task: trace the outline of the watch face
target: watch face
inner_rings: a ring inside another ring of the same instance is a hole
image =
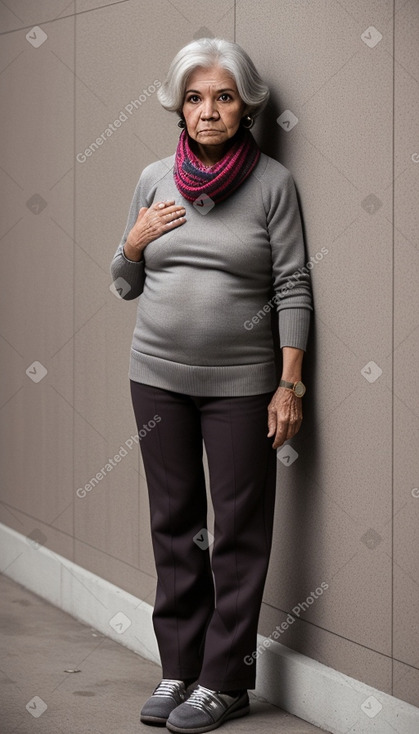
[[[295,394],[297,397],[301,397],[305,394],[306,390],[305,386],[304,385],[301,381],[299,381],[295,384],[294,389]]]

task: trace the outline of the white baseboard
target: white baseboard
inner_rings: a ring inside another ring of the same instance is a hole
[[[1,572],[81,621],[143,656],[157,663],[161,662],[152,624],[152,608],[149,604],[84,568],[43,546],[40,546],[33,540],[0,523],[0,568]]]
[[[285,710],[333,734],[417,734],[419,730],[419,708],[369,686],[290,649],[275,641],[258,636],[258,646],[265,646],[257,661],[256,695]],[[87,624],[153,662],[159,663],[159,655],[152,624],[152,607],[127,592],[43,546],[0,523],[0,553],[2,573]]]

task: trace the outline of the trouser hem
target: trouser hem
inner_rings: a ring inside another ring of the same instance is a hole
[[[198,678],[198,683],[203,686],[211,690],[218,691],[222,691],[243,690],[241,689],[252,690],[255,688],[255,679],[244,678],[226,679],[222,681],[214,679],[208,678],[203,675]]]
[[[193,672],[185,671],[177,671],[163,669],[162,674],[162,678],[166,679],[183,680],[193,679],[197,681],[200,675],[200,671],[191,671]]]

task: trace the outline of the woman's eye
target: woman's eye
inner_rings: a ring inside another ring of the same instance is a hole
[[[200,97],[196,94],[192,94],[187,97],[187,102],[190,102],[194,104],[199,102],[200,101]],[[220,100],[224,102],[230,101],[232,98],[230,94],[228,93],[224,93],[219,96]]]

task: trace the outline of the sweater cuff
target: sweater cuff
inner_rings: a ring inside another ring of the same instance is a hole
[[[128,258],[125,253],[124,250],[124,246],[122,246],[121,250],[121,254],[125,262],[138,265],[144,262],[142,257],[141,260],[137,261],[134,261]]]
[[[279,311],[279,335],[281,348],[287,346],[297,348],[306,351],[309,330],[311,313],[309,309],[305,308],[290,308]]]
[[[143,289],[145,277],[145,267],[144,258],[138,262],[129,260],[124,254],[121,249],[114,257],[110,265],[111,276],[114,284],[118,279],[122,279],[122,282],[116,286],[122,298],[126,300],[131,300],[137,298],[141,293]],[[119,291],[122,287],[122,292]]]

